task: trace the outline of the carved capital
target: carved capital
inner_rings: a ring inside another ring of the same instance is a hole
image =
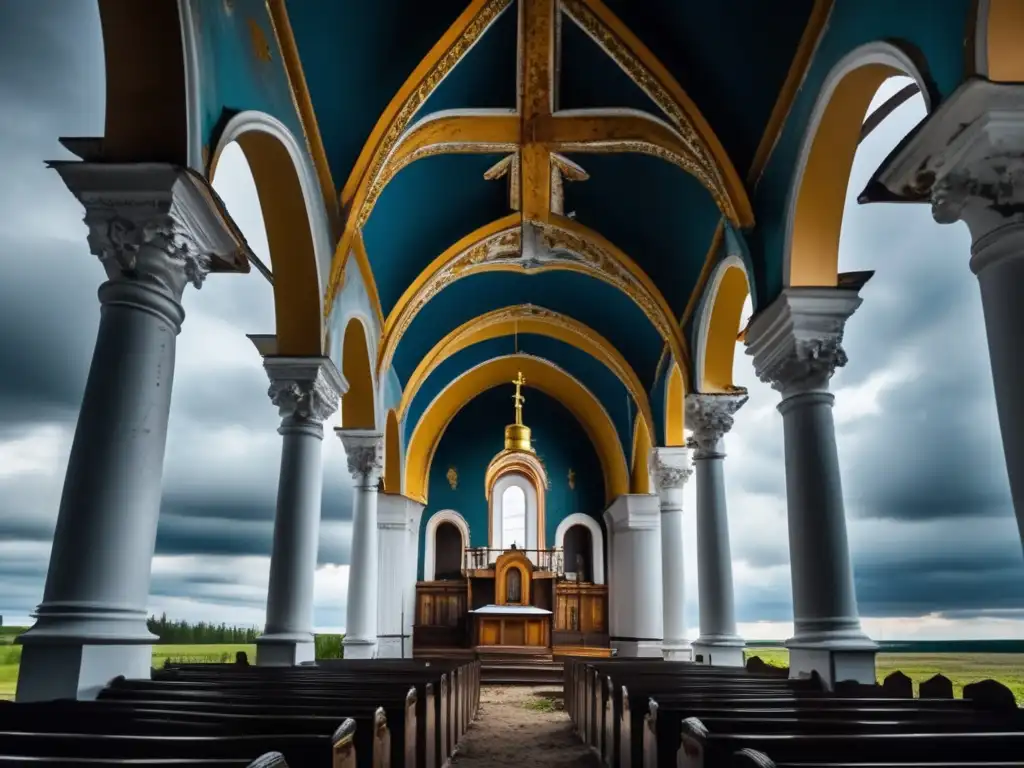
[[[686,396],[686,424],[693,432],[687,443],[688,447],[695,451],[694,458],[700,459],[715,455],[723,455],[719,449],[720,440],[732,429],[735,413],[748,401],[748,395],[744,392],[724,394],[690,394]]]
[[[649,458],[649,467],[657,492],[682,488],[693,473],[693,468],[690,460],[689,449],[682,447],[656,447],[651,450]]]
[[[785,288],[775,302],[756,316],[749,325],[746,335],[747,354],[752,355],[755,369],[760,380],[768,383],[785,397],[802,393],[827,390],[829,381],[837,368],[845,366],[848,358],[842,345],[845,323],[862,302],[855,290],[835,288],[801,288]]]
[[[187,283],[199,288],[210,271],[248,271],[248,246],[206,181],[186,169],[161,164],[111,164],[61,161],[50,163],[85,207],[84,221],[88,228],[88,241],[91,252],[99,258],[110,281],[141,282],[179,301]]]
[[[313,422],[320,424],[337,410],[340,398],[348,389],[347,383],[330,359],[321,357],[287,357],[269,356],[264,359],[264,367],[270,379],[269,396],[274,405],[278,407],[281,417]]]
[[[370,430],[338,429],[336,431],[344,446],[346,453],[348,470],[359,488],[376,488],[383,470],[384,448],[384,437],[382,433]]]

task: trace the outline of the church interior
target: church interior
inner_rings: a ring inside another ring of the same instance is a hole
[[[876,680],[877,643],[862,628],[849,546],[830,378],[849,362],[842,343],[872,273],[841,271],[838,246],[851,165],[859,143],[910,93],[922,96],[928,114],[874,173],[859,202],[930,206],[937,224],[967,223],[974,245],[965,256],[980,285],[1007,471],[1024,532],[1024,375],[1017,334],[1024,325],[1021,159],[1024,155],[1024,4],[1013,0],[719,0],[382,0],[367,3],[271,0],[98,0],[107,73],[105,134],[60,139],[78,159],[49,163],[84,208],[90,248],[104,269],[99,331],[64,487],[44,595],[24,636],[16,703],[0,707],[0,763],[66,765],[88,754],[99,764],[251,765],[458,766],[468,743],[487,765],[487,675],[497,669],[556,685],[582,758],[606,765],[1023,765],[1024,719],[993,680],[954,700],[946,677],[915,690],[899,677]],[[276,329],[249,337],[269,377],[268,406],[280,412],[281,464],[264,629],[253,665],[184,665],[153,671],[146,621],[177,336],[189,333],[182,293],[241,274],[273,285]],[[794,627],[783,672],[753,665],[737,627],[726,488],[728,434],[748,398],[732,373],[747,364],[778,392],[783,434]],[[312,599],[322,500],[321,445],[340,438],[352,483],[352,546],[342,661],[315,659]],[[255,180],[269,244],[269,262],[256,256],[212,187],[223,150],[236,142]],[[699,591],[686,588],[682,561],[684,516],[696,516]],[[897,75],[910,85],[868,114],[880,85]],[[699,636],[691,639],[684,618],[686,601],[699,601]],[[683,509],[686,484],[697,485],[696,510]]]

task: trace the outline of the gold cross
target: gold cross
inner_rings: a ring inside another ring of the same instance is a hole
[[[516,391],[514,396],[515,410],[515,421],[516,425],[522,426],[522,406],[525,401],[525,397],[521,393],[521,387],[527,383],[520,370],[517,374],[516,379],[512,382],[516,387]]]

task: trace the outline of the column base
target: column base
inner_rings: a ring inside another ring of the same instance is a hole
[[[342,642],[343,650],[343,657],[346,659],[372,659],[377,658],[377,645],[376,640],[369,640],[345,637]]]
[[[17,702],[44,701],[63,699],[92,700],[116,677],[121,676],[130,679],[151,679],[152,645],[88,644],[70,642],[66,644],[25,644],[22,651],[16,694]]]
[[[652,640],[619,640],[613,639],[610,644],[612,648],[616,650],[618,657],[639,658],[662,658],[662,641]]]
[[[693,659],[699,663],[716,666],[743,667],[745,663],[744,653],[746,645],[742,639],[736,636],[702,636],[693,642]]]
[[[817,671],[829,688],[834,687],[835,683],[850,680],[865,684],[873,684],[877,683],[875,663],[878,645],[865,636],[862,642],[855,643],[848,640],[830,645],[823,643],[808,643],[795,638],[786,642],[786,646],[789,650],[790,666],[790,677],[794,678]]]
[[[661,647],[663,658],[667,661],[692,661],[693,657],[693,651],[689,642],[685,640],[674,641],[665,639]]]
[[[404,638],[401,636],[385,636],[387,637],[378,636],[377,641],[377,658],[403,658],[403,642]]]
[[[272,635],[261,635],[257,640],[256,665],[261,666],[294,666],[315,661],[315,643],[312,637],[308,635]]]

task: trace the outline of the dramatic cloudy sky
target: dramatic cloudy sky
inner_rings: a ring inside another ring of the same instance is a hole
[[[843,231],[841,269],[875,269],[876,276],[863,291],[864,304],[848,325],[846,344],[851,363],[834,378],[838,438],[860,604],[867,628],[876,638],[1024,637],[1024,559],[1011,509],[995,413],[977,285],[967,266],[969,238],[963,226],[939,227],[923,207],[859,207],[850,203]],[[0,0],[0,257],[0,612],[7,623],[24,623],[40,599],[68,453],[97,328],[102,270],[87,248],[80,207],[42,160],[68,157],[56,137],[101,135],[103,127],[103,79],[100,34],[93,2]],[[244,334],[273,331],[271,287],[255,272],[246,276],[212,276],[199,293],[189,288],[183,301],[188,315],[180,340],[150,610],[185,618],[262,625],[280,446],[260,360]],[[776,393],[758,381],[739,347],[736,377],[752,394],[728,440],[727,473],[740,630],[750,637],[784,637],[792,630],[781,426]],[[328,435],[324,453],[324,516],[316,591],[316,625],[323,630],[343,626],[351,504],[340,443]],[[267,255],[258,202],[242,154],[232,147],[223,158],[215,185],[256,251]],[[857,157],[850,192],[854,194],[887,151],[924,113],[921,102],[906,105],[865,143]],[[687,547],[690,625],[697,627],[694,525],[690,516]]]

